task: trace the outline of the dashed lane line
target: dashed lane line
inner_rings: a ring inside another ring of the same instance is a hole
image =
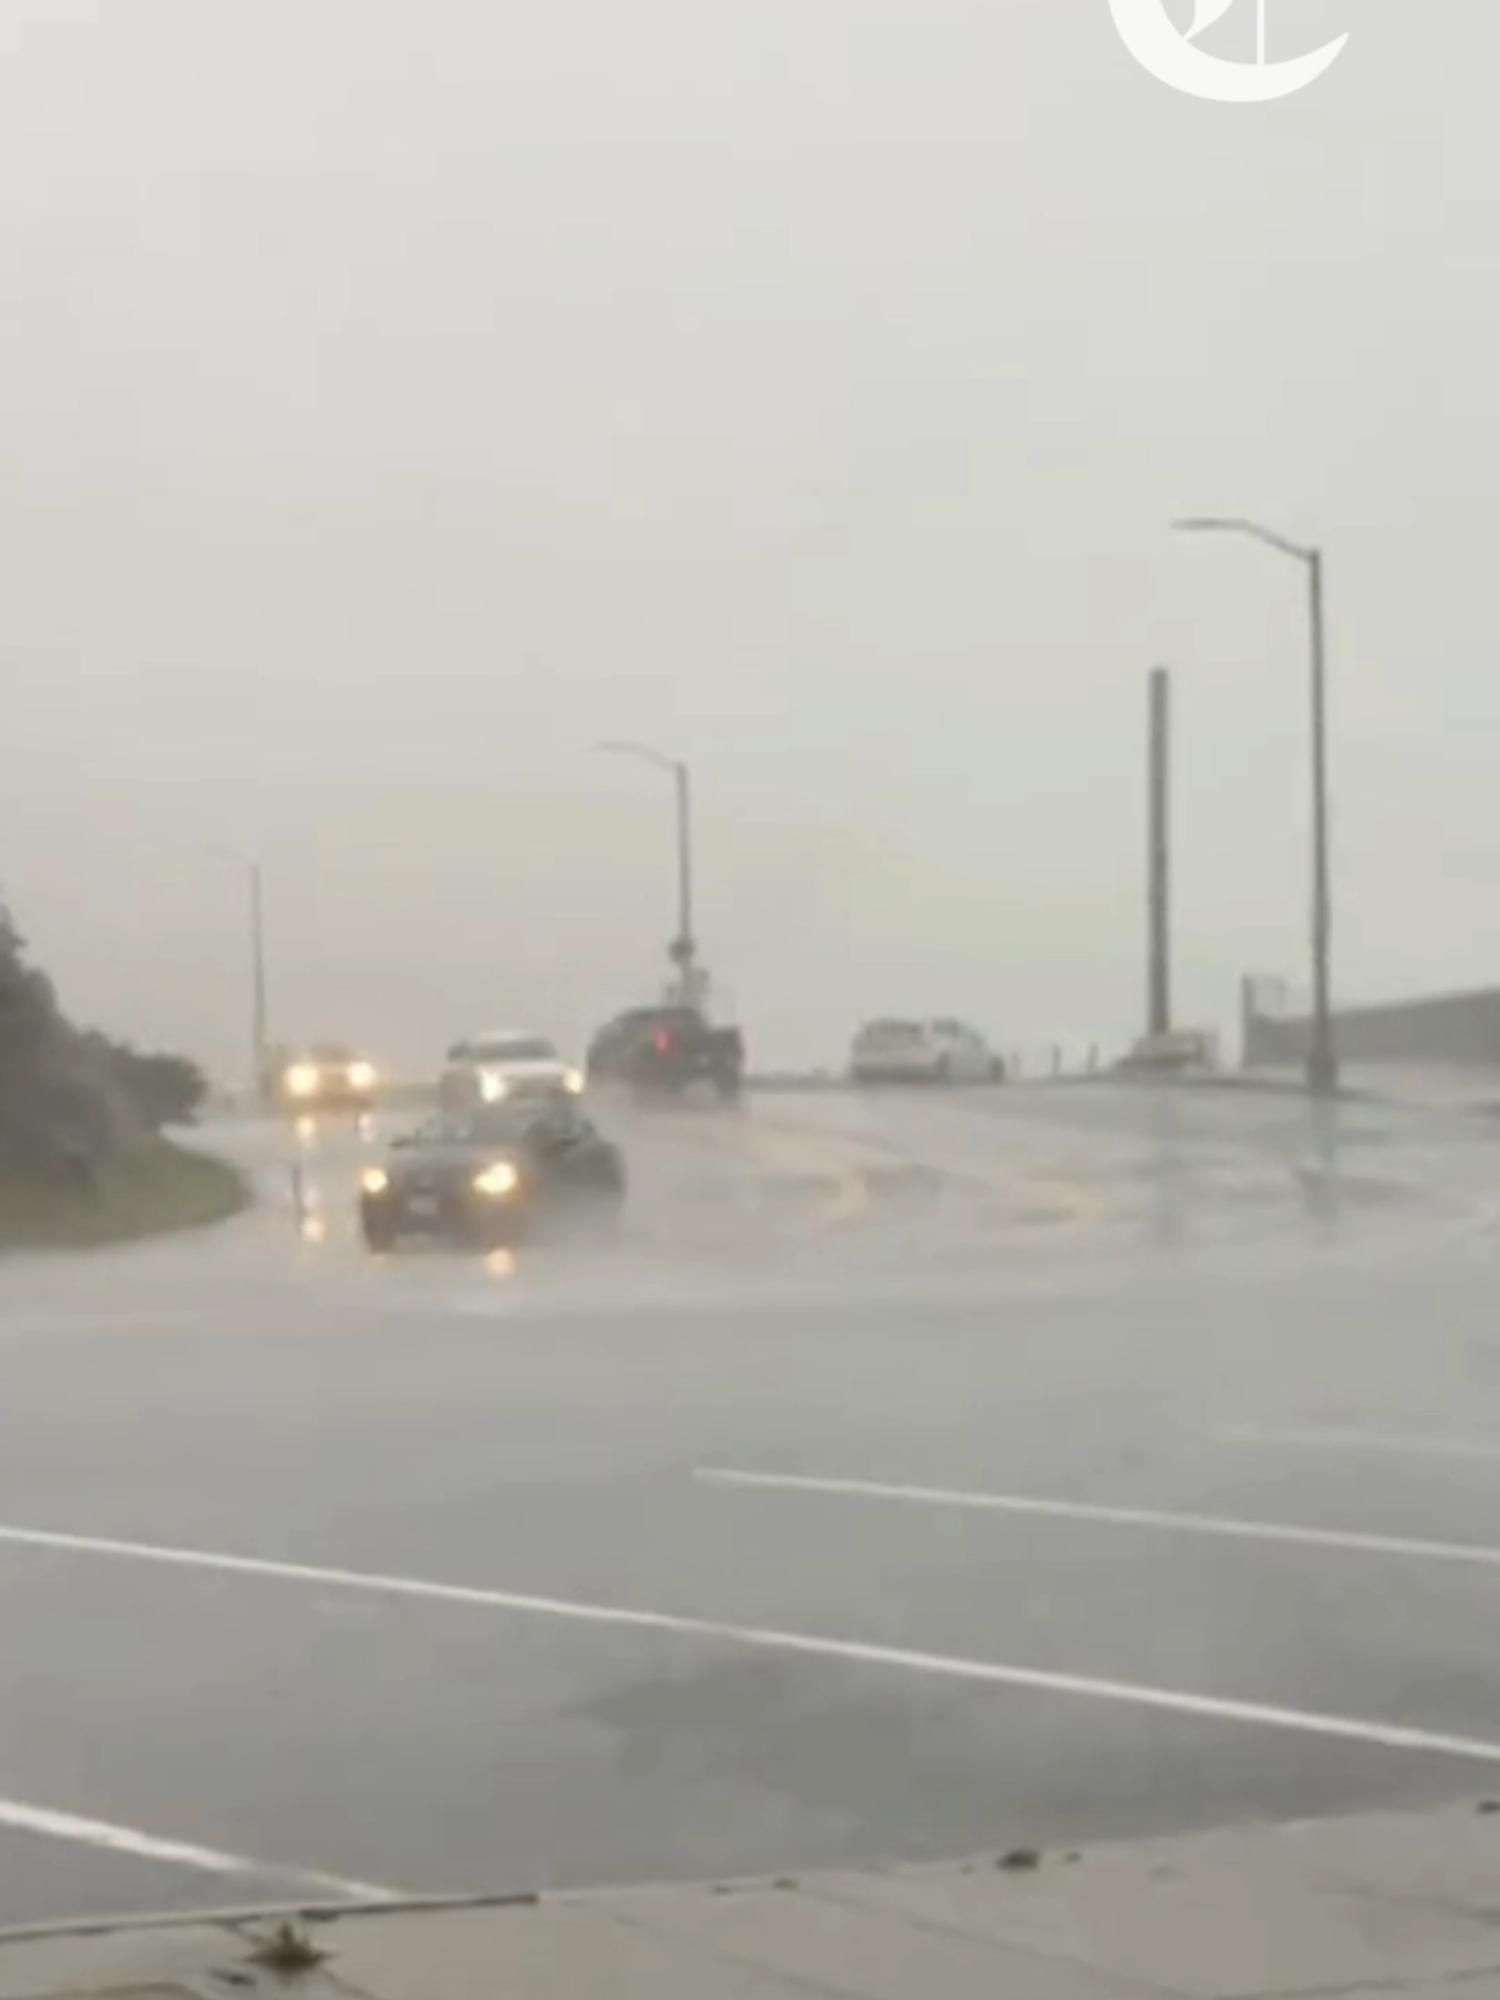
[[[1333,1529],[1267,1521],[1021,1495],[891,1484],[866,1480],[769,1473],[708,1466],[697,1471],[699,1481],[713,1485],[992,1512],[1004,1515],[1276,1544],[1377,1557],[1406,1559],[1500,1569],[1500,1547]]]
[[[1500,1443],[1452,1438],[1395,1435],[1365,1432],[1355,1429],[1328,1429],[1288,1430],[1237,1428],[1218,1432],[1219,1442],[1303,1451],[1360,1452],[1500,1463]]]
[[[1339,1715],[1105,1678],[691,1616],[339,1568],[297,1564],[214,1551],[15,1526],[0,1527],[0,1545],[119,1560],[379,1596],[541,1616],[581,1624],[691,1638],[731,1646],[1123,1706],[1203,1721],[1233,1724],[1500,1767],[1500,1741],[1466,1737],[1378,1719]]]
[[[0,1797],[0,1827],[142,1859],[222,1876],[258,1876],[292,1880],[321,1892],[356,1901],[390,1900],[393,1891],[318,1871],[256,1859],[147,1832],[138,1828]]]

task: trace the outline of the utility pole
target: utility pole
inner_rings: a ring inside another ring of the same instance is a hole
[[[1149,904],[1147,1034],[1155,1038],[1171,1031],[1170,899],[1170,769],[1171,689],[1169,669],[1159,667],[1151,671],[1149,685],[1148,776],[1148,899]]]

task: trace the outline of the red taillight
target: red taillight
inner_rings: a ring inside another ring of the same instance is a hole
[[[670,1051],[672,1044],[672,1037],[669,1031],[660,1028],[653,1036],[653,1045],[659,1053],[666,1053]]]

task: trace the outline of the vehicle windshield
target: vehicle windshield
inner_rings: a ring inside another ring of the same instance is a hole
[[[534,1129],[552,1113],[549,1104],[539,1099],[515,1099],[441,1116],[425,1122],[413,1136],[416,1143],[435,1146],[452,1145],[490,1145],[501,1147],[525,1142]]]
[[[558,1052],[554,1043],[546,1038],[534,1036],[488,1038],[470,1044],[470,1058],[476,1062],[501,1064],[511,1062],[537,1061],[555,1059]]]

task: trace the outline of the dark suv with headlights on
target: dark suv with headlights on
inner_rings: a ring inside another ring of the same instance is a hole
[[[599,1132],[570,1096],[516,1100],[440,1116],[395,1141],[383,1163],[367,1168],[360,1177],[359,1214],[363,1236],[372,1251],[390,1250],[403,1236],[422,1235],[485,1251],[513,1244],[547,1216],[608,1225],[618,1217],[627,1191],[622,1152]]]

